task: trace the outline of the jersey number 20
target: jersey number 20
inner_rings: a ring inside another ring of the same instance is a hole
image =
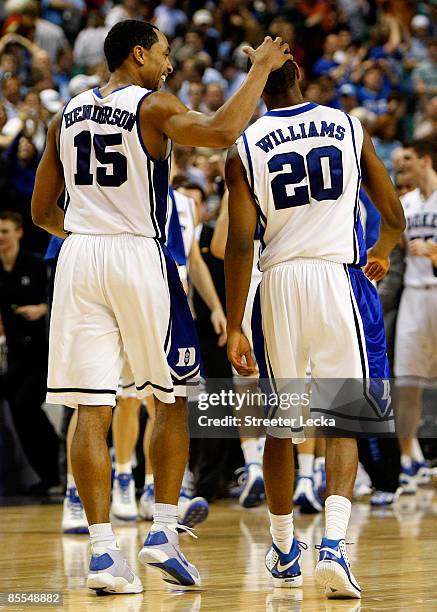
[[[271,181],[272,192],[276,209],[285,209],[293,207],[306,205],[310,203],[311,198],[317,201],[334,200],[340,197],[343,192],[343,173],[342,154],[341,150],[334,146],[324,146],[311,149],[306,156],[306,166],[305,159],[301,154],[294,152],[274,155],[268,162],[268,168],[271,173],[281,172]],[[294,187],[293,193],[287,193],[287,186],[298,185]],[[290,165],[290,172],[282,172],[285,165]],[[305,178],[309,183],[305,185],[299,185]],[[321,165],[324,158],[328,163]]]
[[[76,171],[74,178],[76,185],[91,185],[95,182],[93,175],[90,171],[91,155],[92,143],[94,150],[96,159],[102,166],[96,168],[96,178],[97,184],[103,187],[118,187],[127,181],[127,159],[122,153],[115,151],[106,151],[107,146],[122,145],[122,134],[118,133],[102,135],[96,133],[92,139],[90,131],[82,131],[74,137],[74,145],[77,150],[77,156]],[[106,166],[112,166],[112,173],[108,173]]]

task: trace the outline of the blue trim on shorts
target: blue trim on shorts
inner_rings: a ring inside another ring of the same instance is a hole
[[[345,265],[345,269],[358,310],[357,313],[351,296],[352,305],[357,333],[358,342],[363,369],[364,395],[379,417],[386,417],[390,408],[391,400],[390,393],[387,397],[387,387],[390,377],[390,368],[386,352],[386,340],[382,307],[377,290],[368,279],[360,268]],[[363,338],[358,324],[357,317],[361,319],[364,336]],[[364,351],[367,358],[367,367],[366,369]]]

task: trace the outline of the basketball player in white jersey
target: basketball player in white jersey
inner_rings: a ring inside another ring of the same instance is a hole
[[[253,236],[258,216],[264,229],[260,262],[263,277],[255,300],[252,327],[255,352],[261,377],[279,385],[282,379],[304,379],[309,358],[313,378],[388,378],[382,312],[376,290],[368,280],[380,280],[388,270],[390,252],[399,239],[405,225],[402,208],[384,166],[375,154],[370,138],[357,120],[338,110],[304,102],[298,83],[299,72],[295,63],[291,61],[270,75],[262,96],[269,111],[246,130],[229,153],[226,166],[226,180],[229,190],[229,230],[225,259],[228,329],[228,356],[239,374],[250,374],[254,364],[247,341],[241,329],[253,258]],[[325,587],[327,597],[361,597],[361,588],[351,572],[345,548],[345,540],[358,461],[356,440],[351,438],[326,438],[327,495],[325,510],[325,531],[315,575],[318,584]],[[264,453],[264,475],[273,542],[266,556],[266,565],[276,587],[301,586],[300,545],[293,535],[293,451],[290,429],[269,427]],[[358,192],[361,178],[372,200],[377,203],[382,219],[379,240],[368,254],[365,276],[360,267],[365,264],[366,254],[358,213]]]
[[[405,249],[406,265],[404,280],[404,290],[402,294],[396,326],[395,355],[395,374],[397,378],[398,394],[398,416],[400,429],[401,465],[400,483],[406,493],[414,493],[421,478],[427,476],[427,468],[422,456],[420,461],[414,456],[421,449],[415,437],[418,429],[422,412],[422,399],[424,387],[435,386],[437,379],[437,269],[432,259],[437,249],[437,155],[435,142],[424,140],[404,145],[404,167],[417,187],[401,197],[407,222],[403,243]]]
[[[270,71],[282,66],[289,55],[288,45],[268,37],[257,50],[247,49],[254,66],[240,90],[211,117],[190,110],[171,94],[158,92],[172,68],[168,40],[154,25],[129,19],[115,25],[106,36],[104,48],[111,76],[107,85],[83,93],[71,100],[49,128],[45,151],[38,169],[32,203],[33,222],[56,235],[68,238],[63,242],[56,273],[51,326],[47,401],[78,407],[78,422],[71,449],[73,473],[88,519],[92,548],[88,587],[113,592],[140,592],[143,586],[119,552],[109,520],[111,463],[106,442],[125,348],[140,396],[153,393],[157,400],[156,423],[151,443],[156,499],[154,522],[140,555],[141,562],[161,571],[166,581],[179,586],[198,586],[201,579],[196,568],[184,560],[178,544],[177,504],[188,451],[186,383],[196,378],[199,368],[197,340],[188,304],[173,261],[164,244],[171,139],[189,146],[228,147],[248,123]],[[64,213],[56,205],[65,185],[67,195]]]

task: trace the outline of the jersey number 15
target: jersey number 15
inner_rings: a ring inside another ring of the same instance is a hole
[[[103,165],[96,168],[96,180],[98,185],[104,187],[118,187],[127,181],[127,159],[123,154],[117,151],[105,151],[108,146],[122,145],[122,134],[118,133],[102,135],[95,133],[92,139],[90,131],[82,131],[74,137],[74,146],[77,150],[76,171],[74,179],[76,185],[94,185],[94,175],[90,172],[92,145],[94,150],[96,161]],[[108,173],[106,166],[112,166],[112,173]]]

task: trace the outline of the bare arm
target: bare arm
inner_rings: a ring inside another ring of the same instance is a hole
[[[53,120],[48,131],[46,145],[43,155],[37,170],[31,205],[32,217],[34,224],[59,237],[65,238],[66,234],[63,228],[64,220],[64,215],[62,210],[57,205],[58,200],[64,188],[64,179],[63,170],[59,155],[58,146],[58,137],[60,124],[62,117],[61,113],[58,113]]]
[[[194,240],[190,251],[189,260],[190,265],[189,270],[189,276],[195,288],[203,300],[211,311],[211,320],[215,333],[219,335],[218,346],[224,346],[226,339],[226,320],[220,300],[217,293],[209,270],[201,255],[198,241]]]
[[[368,253],[368,262],[364,270],[370,280],[382,280],[389,268],[389,255],[395,246],[399,242],[406,225],[403,209],[395,189],[383,164],[376,154],[370,137],[364,129],[364,139],[361,157],[361,164],[363,184],[372,201],[381,215],[380,235],[377,242]]]
[[[226,301],[228,324],[228,358],[240,374],[247,375],[253,372],[255,368],[255,364],[250,353],[250,345],[240,330],[247,299],[250,284],[253,261],[254,240],[257,218],[255,203],[247,182],[245,171],[235,145],[228,153],[225,176],[229,192],[228,206],[229,224],[225,256]],[[246,366],[242,361],[243,355],[246,359]]]
[[[228,192],[226,191],[222,199],[221,210],[215,226],[210,248],[212,255],[220,259],[224,259],[228,229]]]
[[[153,126],[158,134],[164,134],[181,145],[223,148],[231,146],[248,124],[256,108],[257,103],[260,98],[270,72],[279,68],[291,57],[288,45],[279,38],[273,41],[270,37],[266,37],[262,45],[256,50],[247,47],[247,54],[251,57],[253,64],[241,88],[220,108],[211,116],[190,110],[173,95],[165,92],[156,92],[146,98],[141,113],[141,126],[145,130]]]

